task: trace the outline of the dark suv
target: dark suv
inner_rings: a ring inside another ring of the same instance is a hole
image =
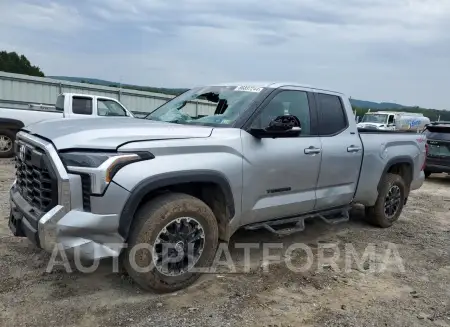
[[[427,126],[424,131],[426,135],[428,148],[425,169],[425,177],[429,177],[433,173],[450,173],[450,121],[434,122]]]

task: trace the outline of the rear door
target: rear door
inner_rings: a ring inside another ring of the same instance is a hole
[[[315,95],[318,111],[318,119],[319,131],[322,147],[322,157],[318,182],[316,192],[316,201],[315,210],[320,210],[329,209],[342,206],[349,204],[352,200],[356,191],[363,154],[362,143],[358,133],[356,125],[352,116],[348,117],[347,113],[351,114],[351,109],[346,110],[346,106],[351,106],[348,100],[334,94],[316,93]]]

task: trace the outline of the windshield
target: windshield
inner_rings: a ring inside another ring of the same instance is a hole
[[[183,124],[196,124],[194,123],[217,125],[231,125],[252,103],[263,89],[261,88],[242,86],[208,86],[206,87],[196,88],[192,89],[169,101],[145,117],[146,119]]]
[[[387,122],[387,115],[385,114],[365,114],[361,122],[378,123],[382,124]]]

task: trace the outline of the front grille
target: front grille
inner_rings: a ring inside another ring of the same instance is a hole
[[[91,210],[91,203],[90,199],[91,193],[91,179],[90,175],[86,174],[80,174],[81,177],[82,189],[83,208],[86,212]]]
[[[58,204],[58,195],[57,178],[50,163],[50,159],[42,149],[32,146],[21,141],[16,141],[15,147],[16,157],[16,188],[21,195],[33,208],[38,210],[37,214],[47,212]]]

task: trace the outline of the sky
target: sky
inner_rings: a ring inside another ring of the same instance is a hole
[[[0,50],[15,51],[24,54],[48,76],[56,75],[97,78],[130,84],[163,87],[190,87],[206,84],[239,81],[290,81],[339,91],[357,99],[392,102],[441,109],[450,109],[450,0],[186,0],[0,0]]]

